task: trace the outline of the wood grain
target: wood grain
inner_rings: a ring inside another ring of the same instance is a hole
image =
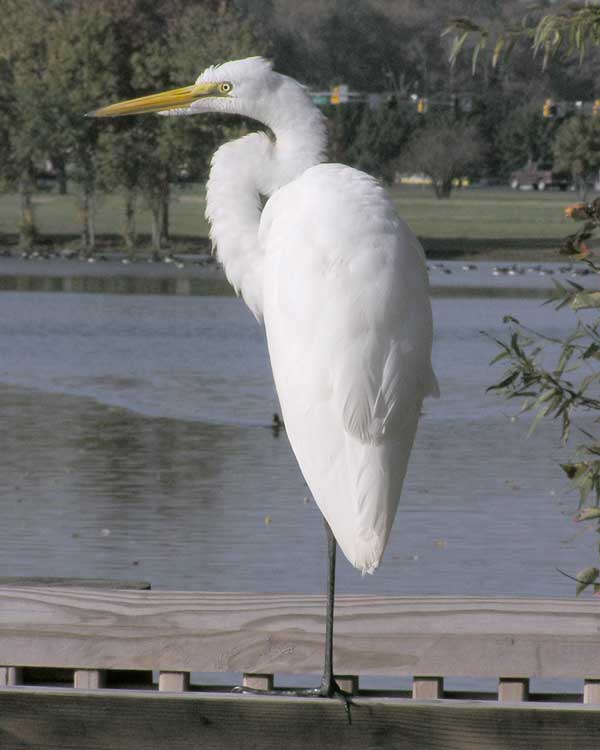
[[[45,587],[76,588],[95,588],[117,590],[149,590],[151,586],[150,582],[134,579],[118,579],[63,577],[10,577],[0,576],[0,587],[11,586],[26,587],[24,586]]]
[[[22,684],[23,676],[23,671],[21,668],[13,667],[0,667],[0,686],[9,686]]]
[[[527,701],[529,697],[529,679],[525,678],[501,678],[499,679],[498,692],[498,700],[502,702],[514,702]]]
[[[114,591],[33,587],[0,587],[0,663],[9,666],[40,666],[97,669],[152,669],[167,672],[203,672],[320,674],[322,664],[325,602],[321,596],[141,591]],[[585,679],[600,674],[600,610],[594,600],[490,598],[339,596],[336,601],[335,666],[337,674],[362,675],[428,675],[519,678],[546,677]]]
[[[104,687],[106,683],[106,673],[104,670],[88,669],[76,669],[74,673],[73,683],[75,688],[80,689],[96,689]]]
[[[359,676],[355,675],[342,675],[336,674],[335,679],[340,689],[345,692],[351,695],[356,695],[359,691]]]
[[[600,680],[596,679],[589,679],[584,682],[583,702],[587,704],[600,704]]]
[[[443,677],[413,677],[412,696],[415,699],[435,699],[442,698],[444,689],[443,684],[444,682]]]
[[[254,674],[244,673],[242,681],[242,686],[256,690],[272,691],[275,677],[271,674]]]
[[[190,674],[185,672],[160,672],[158,686],[159,691],[163,691],[180,692],[189,690],[190,684]]]
[[[344,708],[338,700],[244,696],[227,694],[169,693],[133,691],[77,691],[70,689],[0,688],[0,746],[4,750],[47,750],[54,747],[63,750],[105,750],[110,747],[131,750],[179,750],[268,749],[305,750],[309,747],[318,750],[329,748],[395,750],[566,750],[596,750],[600,745],[600,710],[585,705],[539,704],[505,705],[494,702],[460,701],[421,701],[355,697],[352,704],[352,725],[348,725]]]

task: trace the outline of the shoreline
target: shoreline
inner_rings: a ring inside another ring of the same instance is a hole
[[[158,259],[150,253],[142,252],[133,257],[119,251],[98,251],[91,256],[80,255],[71,251],[50,252],[46,249],[33,249],[30,253],[16,252],[0,254],[0,276],[45,276],[49,277],[106,276],[170,278],[195,277],[226,278],[222,266],[210,252],[179,252],[175,249],[166,252]],[[479,264],[493,263],[502,264],[569,264],[569,257],[559,254],[559,247],[541,249],[537,248],[529,250],[493,248],[487,251],[474,252],[470,251],[458,252],[443,250],[425,250],[428,264],[460,263]]]
[[[428,261],[486,262],[529,263],[564,261],[566,257],[559,252],[563,239],[542,243],[533,241],[529,250],[520,243],[507,242],[505,246],[500,246],[496,243],[486,249],[473,249],[474,240],[440,240],[419,237]],[[175,243],[164,251],[159,259],[155,259],[151,251],[141,250],[131,257],[126,250],[98,249],[90,256],[92,260],[91,264],[111,261],[127,265],[152,264],[163,265],[166,257],[188,263],[193,263],[200,259],[205,259],[207,266],[214,262],[208,245],[200,244],[192,250],[186,242],[179,249]],[[43,261],[66,261],[70,260],[80,263],[88,262],[88,256],[71,250],[63,251],[49,250],[46,245],[34,246],[31,251],[9,250],[0,251],[0,266],[5,261],[21,261],[31,263]],[[486,248],[486,241],[482,239],[482,247]]]
[[[47,259],[40,256],[34,259],[0,257],[0,292],[26,292],[120,294],[142,294],[235,297],[235,292],[228,282],[222,266],[210,255],[169,256],[166,261],[153,261],[148,258],[141,258],[134,262],[125,262],[114,254],[101,260],[53,258]],[[532,259],[503,263],[486,258],[480,261],[455,259],[444,261],[428,259],[431,296],[446,297],[533,297],[546,298],[552,290],[554,278],[566,283],[572,278],[585,287],[589,284],[589,272],[573,263],[555,258],[553,262],[537,262]]]

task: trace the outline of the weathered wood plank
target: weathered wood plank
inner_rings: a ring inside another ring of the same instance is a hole
[[[77,691],[65,689],[1,688],[0,693],[0,745],[3,750],[46,750],[59,747],[63,750],[104,750],[115,747],[125,747],[129,750],[153,750],[164,747],[174,750],[220,750],[230,748],[304,750],[308,747],[321,748],[343,747],[347,750],[362,750],[376,747],[382,750],[563,750],[596,750],[600,745],[600,709],[582,705],[541,704],[505,705],[494,702],[444,701],[421,701],[355,697],[352,706],[352,724],[348,725],[344,709],[338,700],[243,696],[227,694],[171,693],[128,691]]]
[[[583,700],[585,704],[600,704],[600,679],[586,679],[584,682],[584,687]]]
[[[264,690],[269,691],[273,689],[274,678],[272,674],[254,674],[246,673],[243,675],[242,686],[256,690]]]
[[[514,702],[527,701],[529,698],[529,679],[525,678],[502,678],[499,679],[498,692],[498,700],[502,702]]]
[[[351,695],[357,695],[359,691],[359,676],[355,675],[342,675],[336,674],[335,679],[340,689],[345,692]]]
[[[22,684],[23,678],[23,669],[16,667],[0,667],[0,686],[9,686]]]
[[[88,669],[78,669],[74,671],[73,683],[75,688],[80,689],[96,689],[104,687],[106,683],[106,673],[104,670]]]
[[[180,692],[189,690],[190,684],[190,674],[186,672],[160,672],[158,687],[159,691],[163,691]]]
[[[150,582],[133,579],[80,578],[74,577],[12,577],[0,576],[0,587],[10,586],[27,587],[92,588],[119,590],[149,590],[151,586]]]
[[[0,587],[0,665],[51,666],[97,669],[154,669],[171,672],[215,672],[320,674],[322,664],[325,602],[321,596],[69,589]],[[339,596],[336,602],[335,665],[337,673],[368,675],[432,675],[581,678],[600,673],[600,610],[594,601],[566,599],[544,600],[489,598]]]
[[[422,677],[413,677],[412,695],[413,699],[437,699],[443,697],[443,677],[430,677],[422,676]]]

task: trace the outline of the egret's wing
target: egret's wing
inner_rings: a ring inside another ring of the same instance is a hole
[[[272,366],[288,434],[306,480],[346,555],[356,566],[368,571],[378,565],[393,520],[423,397],[437,388],[430,363],[432,325],[423,252],[375,181],[362,173],[336,164],[315,167],[277,193],[266,206],[261,223],[261,239],[265,252],[264,314]]]

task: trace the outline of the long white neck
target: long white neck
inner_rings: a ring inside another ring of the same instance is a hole
[[[279,116],[271,117],[251,112],[246,113],[268,124],[274,135],[274,141],[266,133],[254,133],[219,147],[213,158],[207,188],[206,214],[211,226],[210,236],[228,279],[257,318],[261,318],[263,305],[262,274],[263,254],[258,241],[259,228],[264,198],[268,198],[277,190],[299,176],[307,169],[323,161],[326,137],[323,117],[300,86],[290,79],[281,76],[283,83],[275,94],[272,109]]]

